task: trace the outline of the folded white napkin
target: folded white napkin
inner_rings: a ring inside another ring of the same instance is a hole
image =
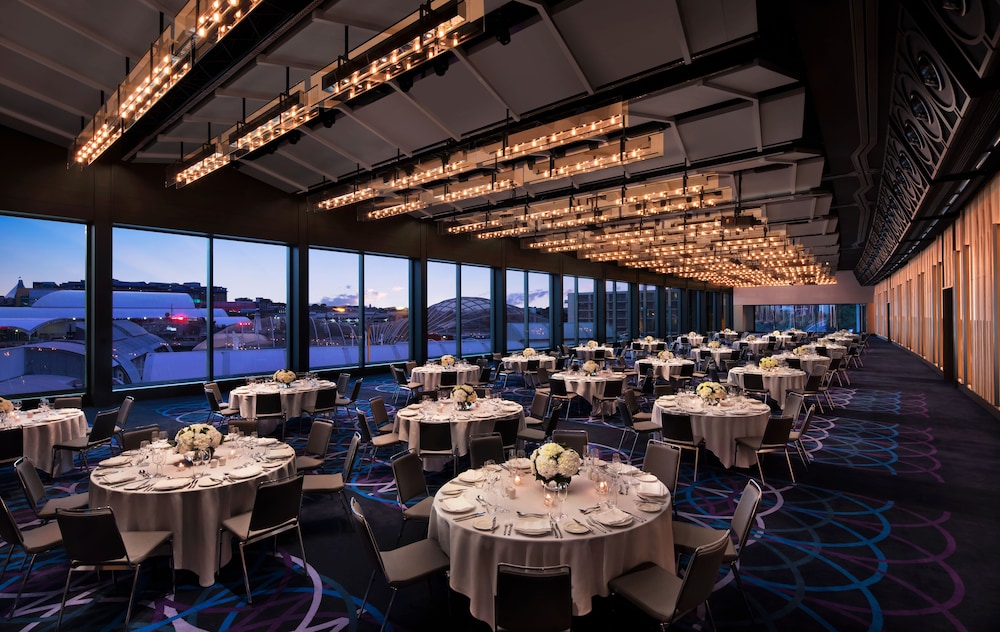
[[[103,477],[103,481],[107,484],[114,484],[123,483],[131,480],[135,478],[136,474],[132,472],[120,472],[109,474]]]
[[[654,482],[644,482],[639,485],[637,489],[637,493],[643,496],[650,497],[662,497],[667,495],[668,491],[665,485],[659,481]]]
[[[131,459],[127,457],[123,456],[117,456],[110,458],[106,459],[99,462],[99,466],[104,467],[117,467],[127,465],[131,463]]]
[[[262,471],[261,466],[254,464],[246,467],[233,469],[228,473],[230,477],[240,479],[251,478],[259,475]]]
[[[467,470],[459,474],[459,479],[464,482],[470,483],[474,483],[482,480],[484,476],[481,470],[476,469],[474,470]]]
[[[547,519],[543,518],[529,518],[519,520],[516,525],[516,530],[523,533],[536,534],[547,533],[551,531],[551,525]]]
[[[617,507],[612,507],[593,514],[593,518],[600,523],[609,526],[622,526],[631,523],[633,517]]]
[[[272,437],[265,437],[257,439],[257,444],[261,446],[272,445],[277,443],[277,439]]]
[[[178,478],[168,478],[157,480],[153,487],[158,490],[174,490],[189,485],[193,479],[186,477],[180,477]]]
[[[464,496],[456,496],[442,500],[441,505],[444,510],[448,512],[454,513],[467,511],[474,508],[474,505],[467,500]]]

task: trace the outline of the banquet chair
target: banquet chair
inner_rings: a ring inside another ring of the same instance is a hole
[[[458,375],[457,371],[453,370],[443,370],[440,374],[440,381],[438,390],[439,394],[439,397],[450,397],[451,392],[458,383],[457,381]]]
[[[633,422],[651,421],[652,417],[652,413],[650,412],[642,411],[637,397],[634,390],[626,389],[622,394],[622,398],[628,406]]]
[[[536,391],[532,398],[532,402],[527,416],[525,420],[528,426],[535,426],[543,424],[545,416],[549,406],[549,395],[543,392]]]
[[[652,395],[656,398],[675,394],[675,391],[673,385],[668,383],[669,384],[659,384],[655,385],[653,391]]]
[[[666,486],[670,493],[672,505],[676,505],[676,491],[679,477],[680,463],[682,452],[680,447],[654,439],[650,439],[647,444],[642,470],[654,475]]]
[[[407,376],[406,372],[401,368],[395,365],[390,365],[390,371],[395,381],[394,404],[398,402],[398,396],[401,389],[407,390],[407,399],[405,403],[408,404],[410,399],[416,392],[422,388],[422,384],[413,380]]]
[[[814,405],[818,406],[821,412],[825,412],[822,403],[821,397],[825,396],[829,403],[829,397],[828,390],[824,390],[824,384],[830,372],[813,374],[809,376],[805,385],[802,390],[803,399],[805,402],[805,398],[812,397],[815,403]]]
[[[801,364],[801,360],[802,359],[798,358],[789,357],[785,359],[786,364],[789,369],[796,369],[801,370],[802,368]]]
[[[257,393],[255,399],[254,418],[258,423],[262,420],[273,419],[278,421],[281,425],[281,431],[282,439],[284,442],[286,427],[285,415],[281,398],[280,393],[275,392],[273,393]]]
[[[0,465],[3,465],[15,462],[23,456],[24,448],[24,430],[23,426],[16,426],[8,430],[0,431]]]
[[[373,422],[378,432],[382,434],[389,433],[394,430],[395,424],[389,418],[384,399],[380,396],[376,396],[369,399],[369,407]]]
[[[453,467],[453,476],[457,476],[457,449],[453,442],[451,423],[431,422],[419,419],[419,439],[417,447],[417,453],[421,459],[428,457],[450,457]]]
[[[550,387],[549,391],[550,397],[550,408],[557,403],[565,404],[566,409],[566,418],[568,419],[573,400],[579,396],[574,392],[569,392],[564,379],[550,378]]]
[[[89,470],[87,459],[90,450],[103,445],[110,445],[113,436],[118,414],[118,408],[99,412],[88,435],[54,443],[52,447],[51,466],[50,471],[55,475],[58,453],[63,450],[81,454],[84,469]]]
[[[295,472],[319,471],[325,463],[334,427],[333,423],[317,419],[312,425],[303,454],[295,457]]]
[[[152,437],[152,433],[159,431],[159,427],[156,423],[135,428],[129,431],[123,433],[121,446],[123,451],[135,450],[140,449],[143,441],[153,441]]]
[[[526,387],[533,389],[537,388],[537,374],[540,367],[540,359],[536,358],[530,358],[525,361],[525,367],[522,374],[522,378]]]
[[[481,359],[477,362],[483,362],[483,364],[479,364],[480,370],[478,378],[471,384],[476,387],[485,387],[491,385],[493,382],[493,367],[485,363],[487,361]]]
[[[520,419],[519,415],[515,414],[496,420],[493,427],[493,432],[500,435],[504,451],[516,448],[517,442],[517,436],[520,429]]]
[[[818,345],[813,347],[816,354],[820,356],[829,357],[829,353],[827,347],[820,345]]]
[[[173,582],[173,560],[172,543],[173,535],[171,531],[120,531],[111,507],[91,509],[59,510],[56,517],[69,563],[56,629],[60,629],[72,576],[74,572],[132,570],[134,574],[125,620],[126,629],[131,617],[140,570],[146,559],[162,554],[162,550],[166,548],[171,559],[170,565]]]
[[[737,563],[745,546],[758,511],[762,495],[761,487],[755,480],[749,479],[744,489],[732,518],[729,530],[721,530],[685,522],[673,521],[674,548],[678,554],[693,554],[698,548],[716,540],[723,533],[730,533],[735,536],[735,542],[728,537],[722,562],[729,564],[751,619],[755,619],[754,614],[749,602]]]
[[[419,402],[435,401],[439,401],[439,396],[438,391],[434,390],[429,391],[423,390],[419,392]]]
[[[449,557],[434,540],[426,538],[389,551],[380,550],[377,540],[357,500],[353,497],[350,502],[350,507],[365,547],[370,557],[373,569],[361,605],[357,612],[359,618],[363,615],[370,591],[377,572],[381,571],[391,591],[390,600],[384,612],[384,617],[380,631],[384,630],[389,621],[392,607],[398,589],[425,580],[436,574],[448,572],[450,565]]]
[[[571,629],[573,608],[571,570],[567,565],[548,567],[529,567],[500,562],[497,567],[496,590],[494,597],[494,629],[498,632],[560,632]]]
[[[771,415],[777,417],[785,417],[793,420],[793,428],[800,415],[804,399],[803,394],[793,391],[787,391],[785,399],[785,403],[779,415]]]
[[[671,375],[671,381],[675,386],[675,390],[680,390],[687,386],[693,380],[695,369],[695,364],[682,364],[679,369],[679,374],[675,376]]]
[[[313,422],[320,418],[325,418],[333,421],[336,416],[337,402],[339,395],[335,387],[318,389],[315,393],[315,399],[314,404],[310,407],[303,407],[303,414],[311,418]]]
[[[416,450],[410,449],[393,457],[391,461],[391,467],[397,492],[397,502],[402,514],[402,521],[397,538],[398,545],[408,521],[412,520],[429,523],[433,505],[434,497],[429,493],[420,458]],[[409,506],[408,503],[417,498],[421,499],[415,504]]]
[[[477,398],[488,399],[492,397],[492,389],[488,386],[475,386],[474,390],[477,396]]]
[[[665,629],[689,612],[704,604],[712,630],[716,628],[708,600],[713,591],[730,536],[728,530],[715,540],[696,549],[680,577],[676,574],[654,564],[649,564],[610,580],[609,585],[611,593],[627,600],[661,624],[661,629]]]
[[[645,371],[642,378],[639,382],[638,387],[639,393],[643,395],[649,395],[653,394],[657,385],[657,381],[653,366],[649,366]],[[639,362],[638,366],[646,366]]]
[[[220,417],[222,421],[227,421],[235,417],[239,417],[240,413],[239,408],[234,408],[221,401],[221,396],[218,385],[214,381],[206,384],[204,390],[209,409],[206,419],[206,423],[213,423],[213,418]]]
[[[559,424],[563,409],[563,402],[553,402],[551,407],[547,412],[541,428],[533,427],[527,427],[521,430],[517,434],[517,445],[519,448],[523,446],[528,442],[540,445],[549,439]]]
[[[80,396],[66,396],[54,398],[52,405],[54,409],[58,409],[75,408],[80,409],[83,405],[83,398]]]
[[[743,391],[748,396],[761,396],[762,401],[766,401],[769,391],[765,388],[762,373],[743,372]]]
[[[306,556],[299,521],[303,484],[303,475],[299,474],[288,478],[262,481],[258,486],[251,511],[228,518],[221,523],[220,532],[229,531],[237,541],[243,569],[244,582],[248,604],[252,604],[252,596],[245,554],[246,546],[267,538],[275,537],[281,533],[294,529],[297,533],[302,557],[302,567],[306,568]],[[222,540],[220,537],[220,559]]]
[[[118,444],[120,453],[123,450],[122,445],[122,437],[127,423],[131,408],[134,403],[134,396],[126,396],[118,409],[114,431],[113,438]]]
[[[336,391],[339,396],[346,396],[350,384],[351,374],[348,372],[340,372],[338,376]]]
[[[592,408],[591,413],[591,420],[600,419],[602,422],[605,418],[605,405],[609,404],[614,408],[614,403],[621,397],[624,386],[624,379],[613,378],[605,380],[603,393],[592,398],[591,404]],[[614,412],[610,413],[613,417]]]
[[[816,405],[812,404],[807,410],[803,421],[801,425],[793,429],[789,434],[789,440],[795,447],[804,466],[808,469],[808,463],[809,459],[808,454],[802,441],[802,437],[807,433],[810,426],[812,418],[815,412]]]
[[[384,433],[373,436],[367,417],[363,411],[357,410],[358,427],[361,435],[361,441],[366,450],[370,451],[370,459],[373,466],[379,450],[386,447],[393,448],[402,447],[403,443],[397,432]]]
[[[532,377],[533,383],[532,385],[536,393],[540,392],[547,395],[550,391],[550,375],[548,369],[545,367],[540,365],[534,373]]]
[[[21,596],[38,554],[62,547],[62,536],[57,523],[49,523],[30,530],[22,531],[11,514],[4,500],[0,497],[0,537],[8,544],[8,552],[0,573],[0,581],[2,581],[14,550],[18,548],[22,549],[26,557],[30,556],[27,570],[23,574],[18,591],[8,615],[8,619],[14,615]]]
[[[698,465],[701,447],[704,443],[703,437],[694,435],[690,416],[685,414],[661,412],[661,440],[678,448],[683,451],[693,451],[695,455],[693,482],[697,482],[698,472]]]
[[[864,366],[861,357],[859,344],[851,344],[845,356],[845,368],[861,368]]]
[[[630,433],[634,435],[633,443],[629,453],[631,457],[640,436],[641,435],[651,436],[660,434],[660,426],[651,421],[633,421],[632,417],[627,405],[624,401],[618,400],[617,407],[620,415],[625,425],[618,448],[619,453],[624,445],[625,437]]]
[[[338,473],[311,474],[303,477],[303,485],[302,492],[303,496],[321,494],[338,494],[344,507],[345,513],[349,513],[349,509],[346,503],[345,494],[346,486],[350,481],[356,461],[357,454],[361,440],[360,432],[355,432],[350,441],[344,460],[343,471]]]
[[[761,454],[777,452],[783,452],[785,457],[792,483],[795,483],[794,473],[788,453],[787,447],[793,422],[790,418],[773,417],[769,419],[762,435],[739,437],[735,440],[736,449],[742,446],[753,451],[755,459],[761,478],[761,485],[765,484],[762,465],[759,458]]]
[[[837,378],[839,386],[844,386],[844,379],[849,387],[851,385],[844,358],[832,358],[828,373]]]
[[[552,432],[551,438],[554,443],[560,444],[572,449],[582,458],[587,454],[587,449],[589,442],[588,431],[580,429],[557,429]]]
[[[505,462],[503,438],[497,431],[492,433],[475,435],[471,436],[469,440],[470,469],[477,469],[482,468],[486,461],[491,460],[498,464]]]
[[[230,433],[237,428],[242,435],[249,436],[253,433],[257,432],[257,421],[253,419],[232,419],[228,421],[228,432]]]
[[[507,383],[508,379],[515,371],[504,366],[502,362],[502,354],[496,352],[493,357],[494,361],[497,363],[495,372],[493,376],[493,386],[498,389],[507,387]],[[501,387],[500,380],[504,380]]]

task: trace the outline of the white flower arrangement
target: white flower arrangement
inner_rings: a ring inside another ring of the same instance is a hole
[[[793,352],[795,355],[800,357],[808,355],[810,352],[809,348],[805,346],[799,346],[794,349]]]
[[[722,333],[727,334],[729,334],[734,333],[732,329],[727,327],[727,328],[724,329]]]
[[[754,334],[748,334],[745,339],[747,341],[756,341],[758,337]]]
[[[472,404],[478,399],[474,387],[467,384],[463,384],[454,387],[451,394],[451,398],[458,403],[467,404]]]
[[[703,400],[707,402],[714,402],[723,400],[727,397],[727,393],[725,387],[717,382],[704,381],[699,384],[696,389],[696,394]]]
[[[595,340],[590,340],[586,343],[587,348],[593,349],[598,347],[599,343]]]
[[[536,479],[547,483],[552,482],[568,484],[573,476],[579,472],[581,461],[580,455],[574,450],[559,444],[550,442],[543,445],[533,451],[530,458],[532,472]]]
[[[709,342],[707,346],[712,349],[716,349],[721,348],[721,343],[718,341],[714,341],[714,340]]]
[[[581,367],[581,370],[588,374],[592,374],[596,373],[599,367],[595,361],[591,360],[587,360]]]
[[[441,366],[446,367],[452,367],[455,363],[455,358],[453,355],[447,354],[440,357],[440,362]]]
[[[537,353],[535,349],[531,347],[527,347],[523,350],[522,355],[525,357],[532,357],[536,355],[537,355]]]
[[[213,452],[222,442],[223,438],[220,432],[213,426],[209,424],[200,423],[190,425],[179,430],[175,437],[176,451],[181,454],[206,451]]]
[[[0,413],[6,414],[10,414],[13,410],[13,403],[6,399],[0,396]]]
[[[668,360],[673,359],[674,356],[672,352],[668,350],[663,350],[658,353],[657,357],[661,360]]]
[[[776,369],[779,365],[779,361],[771,357],[765,357],[760,359],[759,363],[759,367],[763,370],[771,370]]]
[[[692,330],[693,331],[688,332],[688,336],[691,337],[697,336],[698,335],[697,332]]]
[[[273,375],[273,381],[283,384],[290,384],[296,379],[296,375],[293,371],[285,369],[277,370]]]
[[[648,335],[644,337],[645,342],[650,343],[654,341],[655,340],[653,336],[649,335]]]
[[[777,336],[781,335],[781,334],[780,330],[777,330],[777,329],[772,332],[772,336]]]

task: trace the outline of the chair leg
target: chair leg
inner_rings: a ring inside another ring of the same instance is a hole
[[[376,574],[376,570],[373,570],[366,588],[360,608],[357,611],[357,615],[359,619],[363,615],[367,601],[368,596]]]
[[[24,588],[33,566],[36,556],[34,553],[30,559],[27,572],[23,573],[22,579],[16,596],[14,602],[8,615],[8,619],[13,617],[15,612]]]
[[[248,605],[252,604],[252,597],[248,574],[247,566],[245,556],[245,543],[241,542],[239,544],[239,550],[243,571],[244,582]]]
[[[127,629],[133,609],[134,601],[141,567],[141,563],[135,567],[133,580],[128,605],[125,622],[126,629]]]
[[[794,473],[789,455],[787,451],[787,444],[783,451],[786,459],[786,463],[787,463],[790,476],[794,485],[796,482]]]
[[[755,615],[752,609],[740,574],[735,560],[730,564],[733,574],[742,596],[744,602],[753,624],[756,625],[756,620]]]
[[[393,587],[388,605],[385,612],[383,622],[380,628],[380,632],[384,632],[385,628],[388,623],[391,610],[395,597],[397,593],[397,589]]]
[[[299,540],[302,559],[302,566],[305,570],[307,566],[306,553],[300,527],[297,523],[296,530]]]
[[[8,544],[8,554],[5,559],[2,569],[0,569],[0,578],[2,578],[5,573],[7,567],[12,556],[13,550],[14,549],[13,545]]]
[[[803,463],[804,467],[808,470],[808,463],[809,459],[801,439],[797,439],[795,442],[796,449],[799,455],[800,459]]]
[[[762,463],[759,459],[759,454],[755,449],[754,454],[756,463],[760,474],[761,482],[762,487],[766,485],[765,479],[763,473]]]
[[[60,630],[61,626],[61,622],[65,608],[66,598],[67,600],[68,591],[72,574],[71,568],[67,573],[66,583],[65,584],[58,616],[57,620],[57,624],[56,631]]]
[[[697,481],[700,450],[698,447],[694,450],[695,454],[694,473],[693,482],[697,483]]]

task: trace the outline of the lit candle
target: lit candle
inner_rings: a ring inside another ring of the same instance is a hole
[[[609,485],[608,481],[604,480],[597,481],[597,490],[599,494],[607,494],[609,490]]]
[[[551,507],[553,503],[553,495],[550,491],[546,491],[544,494],[543,502],[546,507]]]
[[[185,470],[185,463],[181,462],[180,461],[177,465],[177,469],[181,471]]]
[[[513,478],[513,482],[514,486],[520,486],[522,481],[521,482],[521,477],[519,473],[515,473]]]

